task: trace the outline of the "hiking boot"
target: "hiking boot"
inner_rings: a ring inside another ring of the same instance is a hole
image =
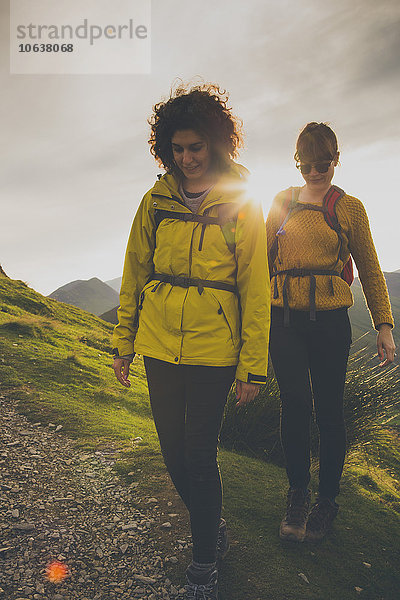
[[[306,528],[306,541],[319,541],[325,536],[337,514],[339,509],[339,505],[327,498],[317,498],[311,509]]]
[[[279,534],[281,539],[289,541],[300,542],[304,540],[306,532],[306,524],[310,505],[311,495],[309,490],[305,491],[301,489],[289,489],[287,496],[287,505],[286,514],[280,525],[280,530]]]
[[[218,536],[217,541],[217,563],[223,560],[228,552],[230,547],[227,531],[227,527],[226,522],[222,517],[220,521]]]
[[[188,571],[186,573],[186,580],[184,600],[218,600],[218,573],[217,569],[213,569],[210,574],[207,581],[202,583],[197,583],[191,580]]]

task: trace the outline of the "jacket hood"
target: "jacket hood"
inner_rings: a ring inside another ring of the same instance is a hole
[[[245,167],[231,160],[228,170],[223,172],[208,196],[207,200],[207,204],[217,200],[223,195],[224,201],[229,200],[233,200],[237,201],[239,195],[243,194],[249,172]],[[179,181],[174,174],[166,173],[157,181],[151,190],[151,195],[162,196],[169,198],[177,197],[180,198],[179,187]]]

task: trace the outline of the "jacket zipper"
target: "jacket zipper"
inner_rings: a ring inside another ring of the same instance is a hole
[[[200,251],[202,250],[204,238],[206,225],[207,224],[203,223],[200,238],[198,250]]]

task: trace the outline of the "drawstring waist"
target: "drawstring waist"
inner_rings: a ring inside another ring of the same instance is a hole
[[[277,275],[285,275],[282,291],[283,298],[284,318],[284,326],[289,327],[289,316],[290,312],[287,289],[289,277],[310,277],[309,299],[310,311],[310,321],[316,321],[316,302],[315,298],[316,290],[316,275],[326,275],[331,276],[330,282],[331,288],[331,294],[334,295],[333,281],[332,276],[341,276],[340,273],[332,270],[316,269],[292,268],[293,269],[279,270],[274,272],[271,276],[271,281],[274,277],[274,299],[279,297],[277,282]]]
[[[209,280],[197,278],[193,278],[160,273],[154,273],[149,281],[159,281],[152,287],[151,292],[155,292],[162,283],[168,283],[173,286],[178,286],[184,288],[188,288],[192,286],[197,288],[200,295],[203,293],[205,287],[232,292],[239,297],[237,286],[226,282]],[[143,290],[139,299],[138,309],[142,310],[145,293]]]

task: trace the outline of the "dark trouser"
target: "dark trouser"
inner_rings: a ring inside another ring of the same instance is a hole
[[[290,327],[283,327],[283,309],[273,306],[271,321],[270,352],[275,373],[280,390],[281,402],[281,439],[286,460],[286,466],[289,483],[292,488],[306,488],[310,480],[310,423],[314,398],[315,414],[320,436],[319,495],[334,498],[339,492],[339,483],[343,469],[346,447],[346,436],[343,412],[343,399],[346,371],[351,338],[351,328],[346,308],[327,311],[317,311],[317,321],[310,321],[309,311],[290,311]]]
[[[193,545],[193,559],[200,563],[211,563],[216,561],[216,548],[222,501],[222,486],[217,460],[217,444],[227,395],[234,379],[236,366],[221,367],[186,365],[176,365],[145,356],[144,360],[148,383],[151,406],[163,456],[167,469],[178,492],[189,511],[190,515]]]

